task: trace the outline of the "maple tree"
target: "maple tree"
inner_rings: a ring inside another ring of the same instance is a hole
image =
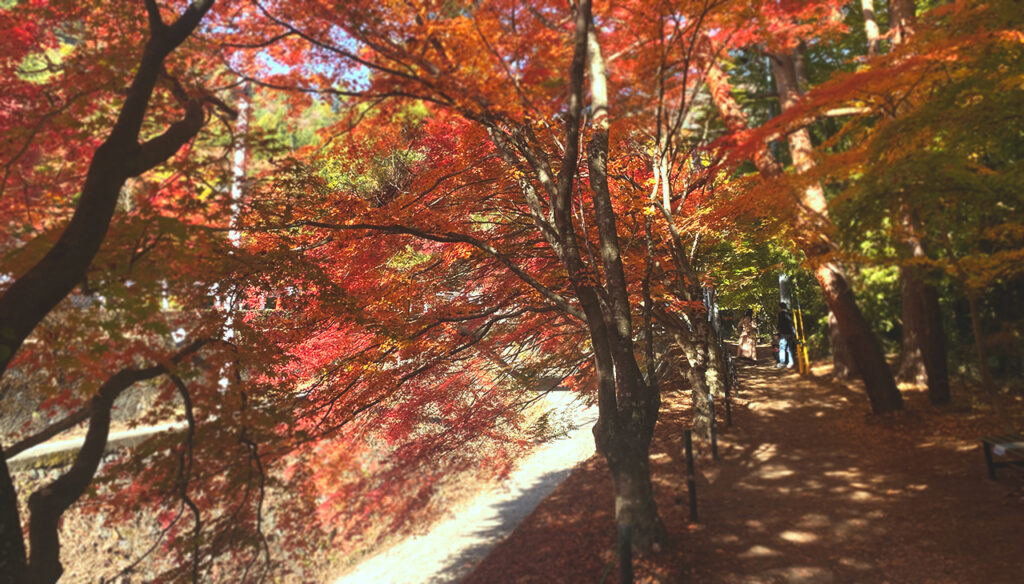
[[[915,367],[923,368],[932,401],[942,404],[950,398],[937,286],[943,274],[955,275],[955,254],[946,242],[947,236],[931,230],[939,225],[949,225],[950,203],[936,205],[935,195],[918,186],[925,169],[904,167],[901,161],[917,159],[922,153],[895,138],[888,128],[901,128],[906,138],[944,132],[942,124],[927,116],[956,110],[955,123],[970,119],[975,110],[953,107],[943,96],[960,88],[948,76],[947,59],[978,63],[978,55],[961,50],[951,57],[950,47],[963,47],[985,30],[998,31],[995,14],[1005,14],[1003,4],[984,7],[968,2],[927,12],[924,27],[918,25],[911,2],[892,2],[890,21],[903,24],[890,30],[890,52],[868,59],[854,72],[838,73],[803,97],[794,111],[765,126],[751,142],[752,148],[774,132],[788,131],[835,111],[844,113],[843,122],[814,152],[817,165],[804,169],[804,178],[792,177],[785,181],[799,188],[808,181],[827,182],[839,191],[840,210],[855,233],[837,232],[838,238],[859,246],[865,233],[882,233],[895,249],[907,250],[887,258],[900,266],[903,300],[904,352]],[[971,157],[989,149],[959,134],[948,144],[926,149],[935,164],[959,166]],[[1009,86],[1015,68],[1009,64],[985,64],[978,69],[985,78]],[[949,233],[962,233],[974,246],[986,240],[984,235],[969,229],[950,229]],[[991,100],[979,111],[998,117],[1004,106],[1000,100]],[[986,288],[1016,276],[998,269],[1000,276],[986,281]],[[982,225],[993,225],[988,219],[960,212],[959,217],[978,217]],[[1014,138],[999,136],[993,144],[1010,144]],[[1003,224],[1009,228],[1018,221],[1011,214]],[[996,201],[1008,200],[997,190],[992,191]],[[1005,249],[1008,253],[1014,244],[1004,239]],[[983,337],[977,326],[975,340]],[[919,39],[917,30],[928,31]],[[935,185],[936,193],[946,189]],[[1012,30],[1012,19],[1005,22]]]
[[[945,340],[937,288],[926,272],[915,266],[909,265],[900,267],[901,297],[903,324],[900,373],[903,377],[925,382],[928,387],[931,401],[938,404],[947,403],[950,398],[949,378]],[[916,24],[916,8],[913,2],[897,0],[889,4],[890,33],[892,46],[897,49],[909,39]],[[916,232],[920,231],[919,222],[911,211],[905,210],[901,218],[907,232],[906,245],[907,255],[913,258],[927,257],[926,244]]]
[[[494,376],[494,358],[458,358],[487,330],[511,316],[487,312],[440,320],[411,336],[427,343],[427,349],[404,339],[405,349],[432,354],[427,363],[402,358],[396,368],[383,366],[399,349],[401,313],[380,280],[365,279],[356,289],[343,289],[316,264],[321,245],[306,246],[312,257],[303,259],[280,238],[240,238],[242,215],[254,210],[274,216],[273,199],[259,200],[259,181],[250,185],[257,203],[245,211],[232,199],[240,141],[257,167],[276,154],[272,136],[249,127],[250,135],[231,139],[202,122],[214,111],[228,118],[248,108],[208,46],[233,16],[228,8],[206,14],[209,4],[195,4],[186,13],[194,28],[204,15],[215,22],[178,48],[166,62],[135,59],[146,38],[163,34],[161,9],[154,3],[142,5],[109,12],[54,2],[34,5],[35,13],[21,13],[41,36],[23,39],[23,52],[9,52],[8,73],[24,92],[6,111],[12,135],[25,140],[8,143],[6,188],[21,198],[5,197],[5,273],[10,277],[4,308],[17,313],[17,285],[68,228],[63,223],[91,199],[77,198],[80,159],[52,146],[82,140],[85,153],[114,168],[93,173],[113,183],[99,193],[112,200],[108,216],[84,222],[100,250],[83,260],[70,284],[77,292],[50,309],[31,331],[35,340],[15,351],[4,380],[16,398],[47,404],[57,415],[4,450],[5,459],[85,421],[88,435],[70,469],[28,497],[27,525],[31,556],[25,558],[13,485],[5,491],[6,575],[14,581],[56,580],[61,570],[57,526],[63,512],[91,487],[104,454],[114,401],[144,380],[168,378],[155,406],[136,421],[145,424],[180,418],[188,424],[183,438],[175,432],[149,440],[124,461],[105,463],[98,493],[112,520],[128,521],[144,509],[158,518],[166,545],[165,578],[193,580],[243,565],[239,578],[269,569],[265,500],[273,490],[295,493],[273,513],[276,528],[315,531],[317,498],[329,486],[329,508],[358,516],[357,496],[380,510],[381,490],[323,482],[347,447],[324,448],[325,438],[344,439],[341,433],[359,413],[376,406],[389,424],[379,431],[395,442],[415,433],[420,442],[399,452],[401,462],[389,469],[391,479],[432,459],[435,474],[491,456],[490,468],[508,467],[509,452],[520,444],[492,427],[504,419],[514,432],[522,407],[515,396],[476,391],[482,375]],[[191,120],[171,134],[190,146],[179,156],[167,149],[167,166],[132,167],[132,137],[115,133],[127,152],[105,155],[102,113],[133,107],[141,135],[169,145],[160,123],[180,117],[179,100],[192,94]],[[116,89],[133,75],[149,78],[144,104],[122,103]],[[108,37],[82,39],[77,29],[56,37],[51,22],[97,26]],[[390,250],[362,255],[342,249],[372,277]],[[315,451],[328,461],[297,472],[280,472]],[[79,109],[59,103],[65,93],[79,89],[92,98]],[[254,311],[273,295],[286,311],[269,316]],[[345,318],[352,297],[370,314],[378,318]],[[387,482],[387,489],[403,494],[410,477]],[[425,433],[423,410],[443,411]],[[53,111],[31,96],[48,94],[58,105]],[[48,59],[42,79],[26,69]],[[413,378],[419,382],[418,393],[400,394]],[[525,348],[533,342],[529,332],[516,336]],[[566,349],[566,369],[571,372],[573,350]],[[282,552],[300,554],[302,545],[291,545]],[[408,282],[393,293],[408,295]],[[452,456],[453,444],[468,446]]]
[[[141,471],[142,457],[121,466],[103,462],[104,474],[123,472],[110,488],[112,509],[132,510],[144,504],[162,518],[170,512],[165,529],[185,559],[174,564],[182,575],[211,569],[217,557],[240,553],[249,564],[266,555],[248,543],[261,532],[261,506],[267,475],[259,445],[275,432],[288,432],[290,394],[276,390],[275,376],[252,377],[250,370],[280,371],[281,347],[255,341],[262,329],[240,315],[250,293],[264,286],[266,263],[235,248],[221,229],[231,221],[229,155],[233,141],[206,123],[218,116],[230,129],[233,80],[227,80],[204,46],[211,38],[197,33],[211,17],[212,2],[197,2],[178,12],[151,2],[115,6],[57,2],[40,2],[4,8],[5,22],[28,23],[2,61],[13,91],[5,104],[4,181],[4,295],[2,299],[6,398],[41,403],[51,418],[3,450],[5,459],[79,423],[87,423],[86,438],[70,467],[27,497],[27,558],[19,524],[18,499],[4,464],[4,575],[12,581],[53,581],[61,574],[59,525],[62,514],[91,487],[105,453],[114,402],[143,381],[167,379],[156,406],[137,421],[150,424],[178,417],[188,424],[184,443],[174,433],[153,439],[150,454],[160,454]],[[210,498],[206,494],[229,483],[239,497]],[[221,532],[201,548],[199,534],[203,530]],[[148,480],[122,490],[127,476]],[[211,294],[217,294],[222,310],[211,310]]]
[[[864,225],[880,219],[875,211],[862,207],[864,201],[874,201],[891,215],[877,228],[891,238],[903,240],[906,251],[899,256],[904,304],[905,352],[919,355],[920,362],[912,364],[927,381],[931,399],[939,404],[949,399],[945,349],[937,287],[944,275],[960,282],[970,303],[973,295],[975,324],[978,320],[977,302],[982,289],[990,290],[1020,277],[1006,263],[1019,241],[1008,235],[992,248],[992,233],[1012,234],[1019,219],[1009,202],[1013,197],[997,186],[981,187],[991,198],[987,205],[1008,210],[997,219],[956,208],[960,197],[934,199],[949,187],[949,178],[944,175],[934,184],[920,177],[928,173],[915,164],[926,157],[938,168],[978,164],[974,171],[966,170],[963,176],[1009,177],[1014,171],[1014,157],[1002,154],[1012,150],[1018,137],[995,129],[1018,95],[1012,81],[1019,70],[1015,55],[1019,52],[1011,32],[1016,24],[1005,3],[982,4],[966,2],[925,13],[918,24],[910,7],[903,5],[900,21],[906,24],[901,43],[894,42],[890,54],[873,60],[853,78],[866,84],[854,89],[849,78],[837,78],[821,89],[820,99],[833,104],[875,91],[884,92],[890,101],[884,107],[873,100],[862,100],[862,115],[849,120],[844,132],[870,140],[872,151],[886,151],[885,164],[863,164],[864,176],[847,190]],[[977,289],[965,285],[966,272],[956,270],[960,254],[973,255],[968,249],[983,250],[993,268]],[[994,124],[981,144],[972,135],[950,130],[939,112],[956,112],[956,127],[977,127],[983,117]],[[978,101],[956,103],[955,98],[968,84],[976,87]],[[926,136],[942,136],[942,142],[918,151],[911,143]],[[840,176],[850,172],[849,161],[827,170]],[[1006,53],[1006,62],[989,62],[990,55]],[[984,336],[980,326],[973,326],[976,346]],[[980,376],[986,377],[985,358],[978,357]],[[858,147],[844,157],[850,159],[865,152]],[[1008,89],[997,97],[993,85]],[[973,66],[977,78],[965,73]],[[894,192],[882,193],[883,186]]]
[[[647,455],[664,387],[689,384],[698,432],[709,434],[714,403],[728,392],[727,358],[708,312],[711,289],[743,280],[744,262],[779,262],[780,253],[745,254],[766,237],[797,241],[853,347],[876,412],[899,408],[899,397],[874,333],[855,302],[842,265],[868,229],[902,246],[911,234],[926,242],[921,256],[891,260],[923,271],[932,283],[945,272],[967,293],[981,354],[980,300],[989,285],[1019,278],[1019,217],[974,209],[923,177],[938,165],[968,188],[986,192],[991,209],[1011,209],[1019,137],[1005,120],[1018,104],[1019,45],[1006,6],[968,3],[929,12],[919,24],[897,5],[888,37],[877,35],[869,56],[808,91],[801,70],[802,46],[843,39],[842,2],[757,3],[693,1],[407,3],[196,2],[180,13],[154,1],[120,6],[52,1],[5,7],[2,71],[11,88],[0,103],[2,150],[3,287],[4,383],[55,387],[38,393],[60,415],[5,448],[4,459],[87,420],[87,439],[70,471],[28,498],[30,556],[26,556],[10,474],[3,474],[5,578],[52,582],[60,573],[57,521],[91,486],[114,523],[144,512],[156,516],[167,560],[157,568],[161,579],[258,578],[272,570],[271,554],[302,555],[306,541],[272,542],[266,529],[286,534],[343,528],[341,539],[355,539],[372,519],[406,526],[449,472],[502,473],[529,442],[526,413],[538,390],[560,385],[598,401],[595,441],[613,476],[617,521],[640,549],[655,549],[663,535]],[[185,420],[183,433],[159,436],[105,466],[96,483],[115,399],[148,379],[159,383],[157,403],[136,421]],[[744,52],[771,55],[782,113],[757,129],[735,93],[735,72],[721,66]],[[979,127],[996,123],[1002,130],[983,139],[942,118],[953,107]],[[817,118],[840,119],[822,144],[812,142]],[[792,172],[783,171],[788,153],[765,145],[786,133]],[[903,213],[920,221],[912,233],[891,218]],[[732,258],[716,256],[729,239]]]
[[[950,401],[950,393],[945,340],[937,287],[918,266],[905,265],[900,267],[901,312],[903,328],[899,376],[927,384],[932,402],[940,404]],[[905,0],[894,0],[889,3],[889,30],[885,36],[891,47],[898,48],[906,42],[913,33],[916,23],[916,8],[913,2]],[[925,245],[915,232],[920,230],[919,223],[909,211],[905,211],[900,218],[909,232],[905,246],[907,256],[920,258],[927,256]],[[868,54],[873,55],[878,51],[879,29],[870,18],[873,10],[870,4],[864,4],[866,34],[869,43]]]
[[[146,2],[150,30],[140,62],[109,134],[94,150],[74,213],[46,254],[13,280],[0,298],[0,356],[4,372],[26,338],[69,292],[83,280],[105,237],[123,184],[131,177],[145,173],[175,155],[202,127],[205,115],[203,101],[179,92],[186,114],[158,134],[139,141],[148,108],[167,57],[192,34],[213,2],[194,3],[170,24],[165,23],[156,3]],[[81,494],[99,461],[97,453],[88,451],[84,448],[75,466],[56,483],[35,496],[29,530],[33,553],[27,560],[18,519],[17,501],[5,462],[0,476],[4,523],[0,553],[6,579],[14,580],[55,581],[61,571],[56,532],[59,515]],[[49,125],[50,120],[74,104],[75,94],[49,95],[49,105],[43,99],[47,83],[36,83],[20,74],[27,52],[57,45],[56,35],[42,19],[20,26],[4,53],[5,78],[22,80],[14,90],[19,100],[6,107],[5,126],[16,127],[25,119],[37,119],[36,126],[22,126],[22,132],[8,134],[12,139],[5,155],[4,189],[9,193],[20,186],[27,196],[33,181],[17,172],[21,166],[38,165],[35,155]],[[105,442],[104,415],[108,415],[112,398],[102,389],[94,402],[91,438]],[[39,16],[64,16],[61,6],[33,6]],[[13,10],[5,9],[4,19],[16,18]],[[126,383],[116,376],[109,382],[114,386]],[[43,111],[32,111],[31,104],[44,107]],[[138,371],[135,377],[144,378],[147,372]],[[51,64],[41,70],[45,77]]]
[[[234,44],[268,51],[291,72],[275,76],[260,68],[259,60],[235,65],[257,85],[356,98],[330,138],[335,150],[353,138],[366,158],[393,162],[393,187],[369,204],[359,193],[318,206],[313,200],[292,206],[278,229],[306,229],[313,241],[365,232],[426,240],[504,274],[502,282],[534,306],[538,301],[573,325],[591,353],[601,417],[594,431],[599,450],[608,459],[620,498],[618,523],[631,526],[639,548],[655,546],[662,530],[653,501],[646,452],[659,407],[655,353],[665,357],[667,342],[654,339],[655,323],[682,352],[681,365],[699,398],[723,393],[725,361],[703,305],[702,277],[692,266],[680,232],[687,216],[698,207],[710,173],[689,160],[699,141],[682,137],[691,131],[690,110],[702,73],[692,65],[693,40],[714,24],[708,2],[683,3],[652,10],[601,6],[598,18],[587,1],[571,7],[510,3],[475,6],[360,6],[328,10],[281,3],[256,3],[250,13],[278,29],[269,44],[242,37]],[[432,141],[408,154],[385,153],[420,131]],[[372,110],[372,140],[351,129]],[[417,101],[424,120],[415,120],[393,104]],[[644,321],[642,334],[633,323],[637,316]],[[644,152],[654,142],[654,158]],[[614,55],[614,69],[603,56]],[[463,297],[482,298],[476,291]]]

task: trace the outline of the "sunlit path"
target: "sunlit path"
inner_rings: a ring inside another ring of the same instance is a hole
[[[972,418],[932,409],[911,393],[909,412],[882,418],[867,416],[865,395],[822,377],[808,378],[762,366],[741,370],[747,403],[733,429],[723,434],[723,458],[717,475],[702,490],[702,524],[690,537],[693,582],[751,583],[790,582],[812,583],[857,582],[1014,582],[1014,566],[1019,567],[1019,529],[1024,513],[1019,501],[1006,497],[1007,486],[988,480],[976,442],[985,422],[975,431]],[[963,431],[954,432],[944,424],[963,424]],[[1018,519],[1007,522],[1007,513]]]
[[[594,454],[595,448],[591,429],[597,418],[596,407],[584,408],[571,401],[571,396],[564,392],[553,392],[546,398],[556,407],[565,409],[577,426],[569,435],[542,447],[523,461],[499,487],[482,494],[459,513],[438,523],[425,534],[412,536],[383,552],[364,561],[352,571],[336,580],[334,584],[407,584],[455,582],[465,575],[523,520],[578,464]]]
[[[930,406],[923,391],[906,390],[907,411],[889,416],[869,415],[866,396],[855,386],[833,382],[825,368],[817,367],[813,378],[771,367],[768,348],[762,347],[759,365],[740,365],[741,391],[733,406],[733,426],[719,425],[720,462],[712,462],[704,445],[696,461],[700,522],[689,522],[681,433],[689,423],[690,403],[682,391],[667,394],[651,457],[658,504],[670,536],[663,552],[636,559],[635,570],[639,582],[712,584],[947,583],[1020,583],[1020,525],[1024,525],[1021,474],[1005,469],[997,481],[989,479],[978,441],[996,422],[991,412],[978,408]],[[612,511],[603,509],[614,499],[599,456],[581,466],[472,573],[466,584],[596,582],[618,576]]]

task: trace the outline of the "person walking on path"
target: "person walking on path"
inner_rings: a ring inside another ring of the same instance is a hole
[[[779,339],[778,361],[775,368],[780,368],[784,367],[791,368],[795,367],[796,334],[792,316],[785,302],[780,302],[780,306],[777,325],[777,332]]]
[[[753,310],[748,309],[738,324],[739,334],[737,353],[737,359],[746,359],[756,362],[757,358],[756,353],[756,344],[757,328],[753,318]]]

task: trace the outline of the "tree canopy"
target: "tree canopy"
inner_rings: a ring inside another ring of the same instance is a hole
[[[665,533],[653,500],[648,451],[663,391],[690,390],[698,433],[710,436],[714,401],[729,392],[729,363],[715,311],[770,305],[779,272],[790,272],[817,321],[835,320],[876,414],[903,407],[884,353],[897,327],[912,328],[908,312],[877,313],[899,293],[893,274],[900,268],[969,305],[970,333],[949,338],[976,347],[978,376],[993,384],[987,340],[999,320],[1019,351],[1024,314],[1001,312],[995,297],[1019,296],[1024,236],[1020,204],[1024,41],[1019,7],[1012,1],[890,2],[883,36],[863,5],[827,0],[756,2],[713,0],[411,2],[88,2],[8,0],[0,3],[0,166],[0,357],[3,361],[0,400],[43,412],[0,437],[4,460],[77,425],[87,426],[85,442],[66,471],[31,493],[20,492],[6,464],[0,476],[0,562],[5,581],[56,581],[61,573],[59,518],[82,498],[118,523],[144,514],[156,518],[166,556],[153,576],[167,580],[258,580],[308,552],[304,531],[356,538],[370,517],[383,517],[398,529],[418,513],[436,485],[456,470],[503,474],[530,444],[530,409],[539,389],[559,385],[600,406],[595,438],[617,489],[616,519],[640,550],[656,549]],[[141,388],[155,397],[129,426],[177,421],[181,431],[162,434],[111,460],[103,458],[117,399]]]

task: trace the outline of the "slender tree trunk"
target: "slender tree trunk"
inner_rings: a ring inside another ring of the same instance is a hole
[[[873,0],[861,0],[861,6],[864,22],[864,27],[866,36],[868,43],[868,55],[873,56],[877,52],[879,36],[879,29],[876,18]]]
[[[710,440],[713,421],[711,417],[711,407],[710,403],[712,391],[707,381],[708,357],[705,349],[706,345],[698,338],[698,334],[694,331],[687,330],[687,326],[676,323],[668,325],[677,348],[682,354],[684,360],[681,364],[681,372],[684,378],[689,382],[694,411],[692,425],[694,432],[705,439]]]
[[[607,460],[616,490],[616,523],[632,530],[634,547],[642,551],[654,549],[666,534],[654,500],[648,458],[650,444],[661,400],[655,385],[646,383],[635,354],[629,296],[616,228],[616,220],[607,180],[607,168],[609,140],[607,74],[593,22],[590,0],[582,0],[575,8],[574,52],[569,70],[569,95],[565,123],[564,149],[557,176],[552,176],[552,166],[533,148],[521,130],[495,121],[484,121],[497,148],[510,165],[517,166],[520,159],[529,165],[551,202],[546,212],[530,180],[519,183],[541,234],[560,260],[583,311],[581,315],[566,304],[563,308],[586,322],[592,345],[597,380],[599,417],[594,429],[596,448]],[[599,240],[601,268],[585,264],[580,253],[573,213],[574,191],[578,171],[585,77],[590,77],[592,135],[586,149],[592,198]]]
[[[663,309],[656,312],[657,319],[669,333],[683,359],[678,364],[683,378],[689,382],[694,410],[693,428],[696,433],[710,441],[713,423],[712,396],[724,396],[726,391],[724,383],[728,383],[726,357],[706,313],[699,311],[693,311],[683,314],[672,314]],[[674,290],[675,296],[693,306],[704,299],[699,277],[690,262],[688,253],[667,206],[661,208],[671,239],[671,253],[676,270],[675,277],[671,279],[670,287]]]
[[[716,399],[724,399],[729,390],[728,364],[727,357],[722,345],[720,332],[721,326],[717,309],[716,291],[712,288],[701,287],[700,291],[704,299],[707,316],[700,319],[696,338],[703,344],[703,350],[706,354],[706,381],[712,397]]]
[[[979,368],[979,372],[983,387],[990,392],[994,392],[995,386],[988,364],[987,354],[984,348],[984,335],[981,323],[980,312],[978,308],[978,295],[969,291],[967,297],[975,350]]]
[[[613,423],[596,428],[595,435],[598,450],[605,457],[614,478],[616,494],[616,521],[619,527],[628,527],[633,535],[633,546],[642,551],[656,549],[665,538],[665,530],[654,501],[649,468],[649,449],[660,406],[660,397],[656,389],[645,382],[635,354],[628,288],[621,256],[614,211],[608,184],[607,167],[609,147],[609,104],[607,92],[607,71],[588,1],[580,5],[586,20],[588,76],[590,80],[591,107],[593,111],[592,134],[586,149],[592,198],[598,229],[600,252],[609,300],[604,314],[617,388],[617,413]]]
[[[723,349],[718,331],[713,327],[709,327],[704,337],[707,348],[707,371],[706,375],[708,388],[713,398],[722,400],[731,389],[729,385],[730,381],[728,373],[728,355]]]

